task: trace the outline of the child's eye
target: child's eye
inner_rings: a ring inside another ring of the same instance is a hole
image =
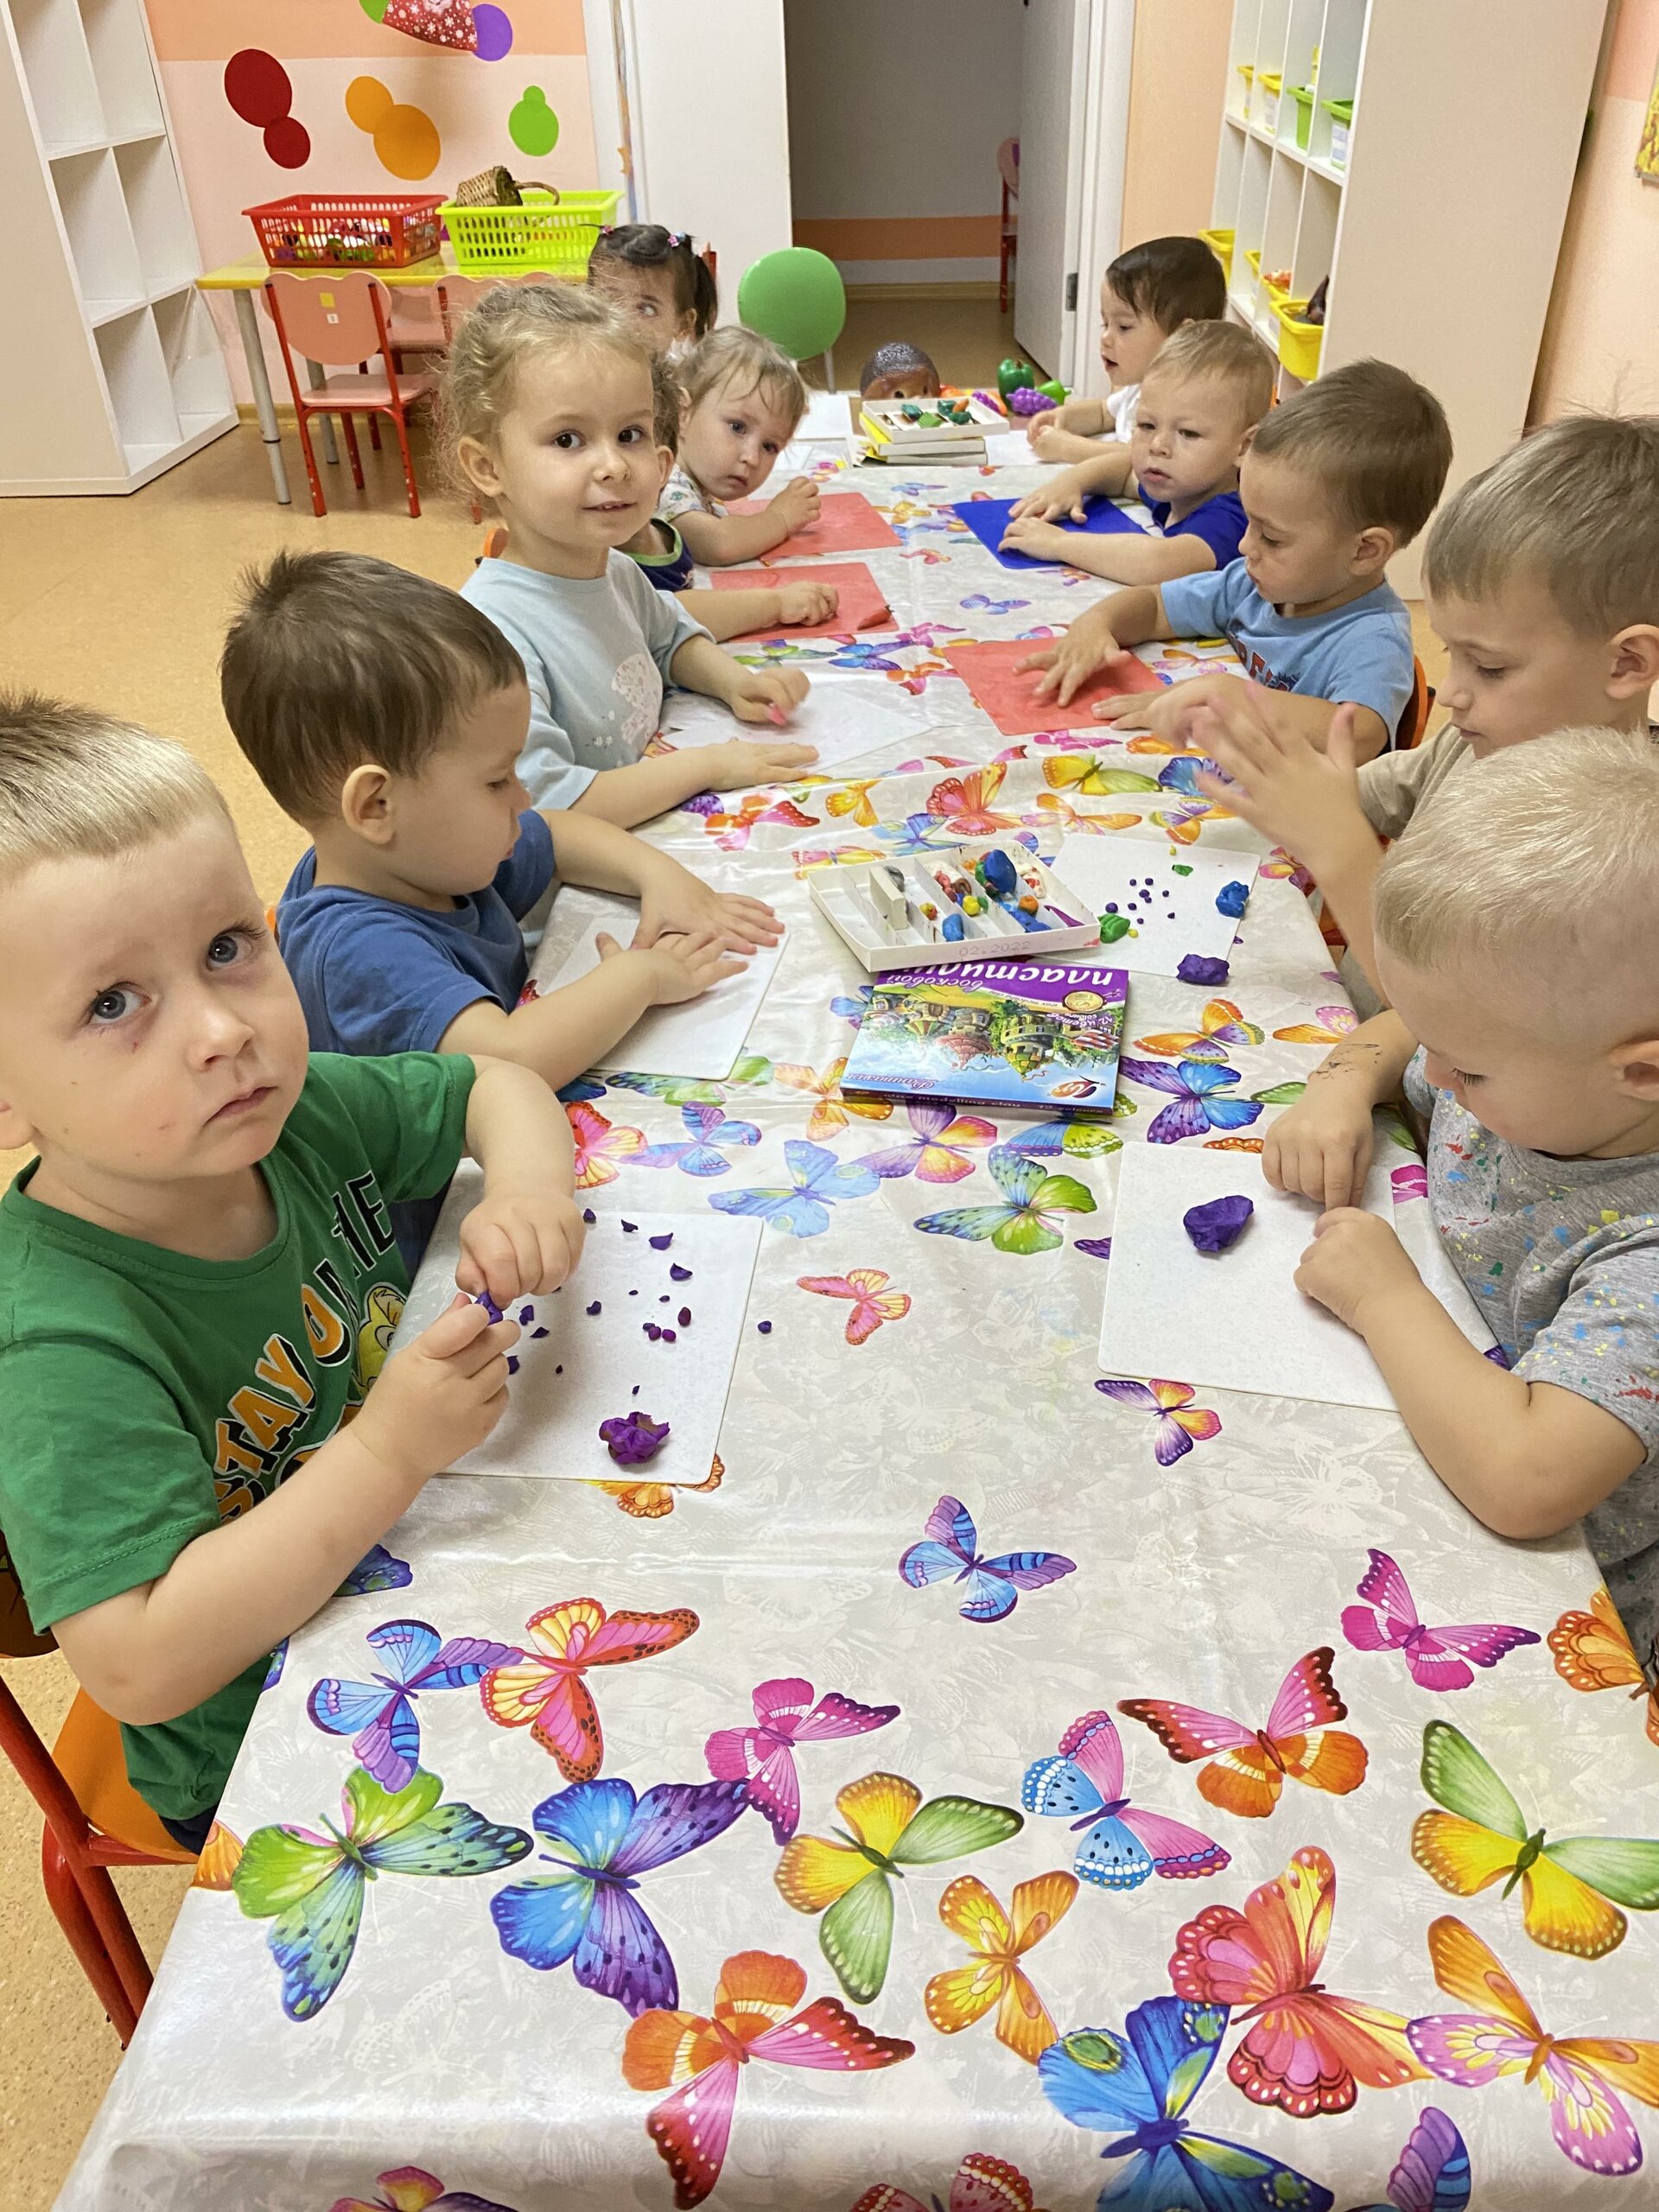
[[[1453,1067],[1449,1071],[1454,1081],[1466,1088],[1478,1084],[1484,1078],[1479,1076]]]
[[[625,428],[620,434],[620,442],[626,444],[636,444],[645,439],[646,432],[643,427],[639,425],[631,425]]]
[[[554,435],[552,442],[556,448],[566,451],[574,451],[581,443],[580,435],[573,430],[564,430]]]
[[[748,427],[745,421],[740,418],[730,418],[726,426],[734,435],[741,436],[746,434]]]
[[[780,450],[777,442],[770,440],[763,441],[763,451],[768,454],[775,454]]]
[[[112,986],[99,993],[91,1002],[87,1011],[87,1019],[92,1027],[112,1027],[126,1018],[137,1007],[140,995],[131,986]]]
[[[1478,677],[1486,681],[1493,681],[1500,677],[1505,672],[1502,668],[1484,666],[1476,664],[1474,667],[1474,672]]]

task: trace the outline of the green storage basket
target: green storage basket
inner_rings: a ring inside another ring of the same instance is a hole
[[[613,222],[622,194],[617,191],[563,194],[556,201],[528,190],[523,205],[472,207],[448,202],[438,210],[447,226],[459,272],[484,278],[538,271],[582,280],[601,226]]]
[[[1294,134],[1296,147],[1306,152],[1309,148],[1315,93],[1312,86],[1286,87],[1287,93],[1296,104]]]

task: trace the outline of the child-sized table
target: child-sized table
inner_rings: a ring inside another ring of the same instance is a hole
[[[1274,861],[1258,876],[1228,982],[1134,977],[1118,1116],[1106,1128],[849,1105],[836,1089],[869,980],[814,912],[794,849],[871,850],[1028,828],[1051,851],[1059,833],[1175,837],[1259,852],[1243,825],[1189,796],[1191,766],[1141,742],[1003,741],[938,648],[1057,625],[1098,594],[1093,580],[1006,572],[944,513],[962,475],[860,472],[905,542],[868,557],[904,628],[898,639],[814,639],[778,650],[812,666],[853,665],[919,689],[934,727],[835,779],[727,796],[659,822],[651,840],[774,903],[791,928],[781,964],[733,1075],[724,1082],[594,1078],[573,1102],[586,1200],[600,1216],[705,1215],[713,1198],[753,1192],[766,1227],[720,1446],[702,1490],[666,1490],[649,1465],[605,1485],[467,1476],[434,1481],[386,1541],[408,1578],[331,1604],[293,1641],[261,1702],[221,1809],[240,1839],[288,1823],[326,1841],[340,1822],[349,1742],[313,1725],[307,1699],[328,1677],[365,1680],[385,1670],[365,1632],[396,1619],[528,1647],[531,1618],[567,1601],[696,1619],[651,1657],[588,1670],[601,1729],[603,1798],[575,1799],[529,1728],[498,1725],[474,1689],[423,1691],[419,1756],[448,1800],[531,1837],[534,1851],[499,1872],[384,1863],[359,1884],[348,1866],[330,1927],[360,1890],[363,1920],[346,1974],[315,2018],[285,2016],[269,1936],[232,1894],[194,1891],[186,1902],[137,2037],[60,2200],[61,2212],[289,2212],[429,2202],[442,2190],[516,2212],[668,2212],[673,2189],[646,2115],[694,2075],[705,2168],[719,2132],[718,2095],[733,2089],[730,2141],[709,2202],[742,2211],[847,2212],[867,2189],[899,2183],[923,2204],[972,2152],[1015,2165],[1031,2183],[997,2199],[1079,2212],[1127,2168],[1099,2159],[1156,2108],[1114,2120],[1109,2045],[1084,2041],[1069,2080],[1093,2088],[1086,2126],[1058,2110],[1036,2067],[998,2039],[997,1988],[1026,1976],[1054,2029],[1122,2031],[1128,2013],[1171,1992],[1171,1958],[1205,1954],[1205,1931],[1180,1932],[1283,1876],[1306,1897],[1335,1869],[1334,1912],[1300,1923],[1283,1903],[1228,2016],[1217,2002],[1184,2016],[1193,2050],[1175,2105],[1197,2134],[1243,2148],[1213,2205],[1380,2205],[1407,2138],[1432,2107],[1461,2132],[1479,2212],[1601,2206],[1632,2212],[1652,2200],[1646,2171],[1622,2179],[1569,2164],[1551,2137],[1551,2109],[1523,2067],[1474,2088],[1419,2079],[1361,2088],[1348,2112],[1293,2117],[1228,2078],[1264,1991],[1306,1980],[1402,2018],[1480,2009],[1436,1987],[1426,1945],[1431,1923],[1454,1915],[1489,1945],[1558,2037],[1659,2036],[1653,1916],[1632,1910],[1628,1935],[1592,1962],[1530,1941],[1504,1882],[1450,1897],[1413,1860],[1426,1724],[1452,1722],[1552,1835],[1659,1835],[1659,1755],[1626,1694],[1584,1694],[1562,1678],[1546,1639],[1560,1615],[1589,1605],[1597,1571],[1573,1535],[1505,1544],[1471,1521],[1435,1479],[1394,1414],[1241,1394],[1192,1393],[1178,1377],[1108,1392],[1095,1363],[1120,1148],[1154,1138],[1173,1103],[1243,1100],[1261,1110],[1242,1128],[1186,1116],[1194,1145],[1232,1147],[1242,1190],[1260,1174],[1252,1147],[1351,1017],[1300,891]],[[1338,1796],[1282,1777],[1276,1810],[1242,1819],[1198,1786],[1204,1762],[1177,1764],[1135,1719],[1117,1713],[1128,1775],[1121,1794],[1230,1854],[1230,1865],[1126,1885],[1136,1869],[1082,1783],[1052,1784],[1052,1818],[1027,1793],[1032,1766],[1120,1699],[1173,1699],[1266,1728],[1289,1672],[1329,1669],[1370,1764],[1359,1788]],[[652,1800],[639,1853],[583,1894],[551,1862],[606,1848],[597,1816],[658,1785],[710,1783],[709,1738],[830,1695],[865,1710],[712,1746],[720,1774],[768,1759],[775,1800],[800,1788],[799,1834],[824,1844],[787,1860],[759,1810],[660,1865],[682,1801]],[[684,2012],[708,2016],[718,1980],[813,2016],[843,2053],[868,2050],[834,2002],[914,2054],[869,2071],[817,2070],[661,2017],[641,2025],[589,1982],[651,1956],[637,1907],[671,1957]],[[1402,1652],[1356,1648],[1344,1628],[1372,1548],[1389,1554],[1429,1621],[1513,1624],[1541,1638],[1474,1672],[1470,1687],[1419,1688]],[[862,1777],[900,1777],[927,1801],[953,1796],[1009,1812],[924,1817],[933,1856],[895,1841],[912,1800],[900,1783],[836,1797]],[[874,1875],[842,1937],[854,1996],[823,1955],[821,1917],[797,1909]],[[1309,1998],[1308,2050],[1277,2054],[1299,2078],[1341,2065]],[[1016,1963],[998,1916],[1038,1897],[1048,1916]],[[314,1959],[327,1932],[296,1904],[290,1960]],[[926,1581],[952,1540],[988,1564]],[[1307,2177],[1248,2193],[1251,2159]],[[1055,1554],[1071,1564],[1046,1582],[1007,1554]],[[1652,2156],[1659,2118],[1621,2091]],[[1079,1854],[1109,1880],[1068,1889]],[[1405,1148],[1402,1207],[1423,1205]],[[849,1863],[837,1838],[862,1834],[870,1853]]]

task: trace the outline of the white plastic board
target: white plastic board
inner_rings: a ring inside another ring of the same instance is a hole
[[[601,1059],[601,1065],[642,1073],[720,1080],[731,1074],[780,958],[786,936],[779,944],[755,951],[741,973],[722,979],[698,999],[650,1009]],[[625,947],[630,944],[638,924],[639,909],[635,901],[601,894],[584,894],[604,911],[588,925],[562,963],[548,979],[537,973],[537,988],[543,997],[582,978],[600,964],[597,935],[606,931]]]
[[[509,1407],[489,1440],[458,1461],[450,1472],[696,1484],[709,1475],[739,1345],[763,1224],[708,1212],[660,1214],[617,1211],[597,1216],[575,1274],[556,1293],[514,1302],[504,1310],[515,1319],[528,1312],[508,1388]],[[435,1319],[454,1297],[454,1230],[461,1212],[482,1193],[476,1169],[461,1205],[446,1211],[392,1342],[394,1352]],[[601,1422],[632,1411],[669,1423],[671,1434],[652,1459],[635,1468],[617,1465],[598,1433]],[[673,1341],[645,1335],[646,1323],[673,1331]],[[675,1267],[690,1271],[683,1281],[672,1278]]]
[[[1322,1209],[1315,1202],[1275,1192],[1267,1184],[1256,1155],[1211,1153],[1195,1143],[1173,1146],[1128,1145],[1122,1151],[1099,1346],[1100,1366],[1108,1375],[1179,1379],[1199,1386],[1389,1410],[1395,1402],[1362,1338],[1295,1288],[1294,1274]],[[1389,1172],[1407,1156],[1380,1140],[1363,1195],[1365,1208],[1396,1227],[1429,1285],[1470,1342],[1484,1352],[1493,1340],[1440,1251],[1425,1204],[1394,1208]],[[1181,1223],[1186,1209],[1235,1192],[1251,1198],[1255,1210],[1236,1245],[1212,1257],[1194,1249]]]
[[[817,760],[801,768],[801,775],[824,772],[861,755],[897,742],[912,744],[934,725],[923,702],[879,675],[823,672],[809,662],[801,664],[812,687],[783,726],[738,723],[721,702],[700,695],[674,691],[664,702],[662,734],[677,748],[721,743],[735,739],[810,745],[817,748]]]
[[[1255,861],[1234,853],[1214,853],[1122,835],[1107,836],[1071,835],[1064,838],[1052,866],[1055,875],[1082,899],[1093,914],[1105,916],[1111,906],[1131,923],[1128,933],[1102,947],[1113,963],[1135,972],[1174,976],[1184,957],[1227,957],[1239,925],[1237,916],[1221,911],[1216,901],[1230,884],[1243,884],[1247,896],[1255,873]]]

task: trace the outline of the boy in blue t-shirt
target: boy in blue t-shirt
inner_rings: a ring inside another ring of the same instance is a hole
[[[1438,400],[1402,370],[1371,359],[1332,372],[1270,412],[1240,467],[1240,494],[1249,522],[1239,561],[1230,568],[1118,594],[1084,612],[1063,639],[1020,664],[1040,671],[1037,691],[1066,702],[1086,677],[1143,640],[1223,635],[1236,647],[1248,677],[1298,700],[1297,721],[1310,741],[1323,748],[1338,707],[1354,707],[1357,758],[1365,760],[1389,748],[1414,685],[1409,614],[1384,578],[1388,560],[1420,532],[1438,500],[1451,460],[1451,435]],[[1103,699],[1092,710],[1100,721],[1174,737],[1212,692],[1207,678],[1173,684],[1161,696]]]
[[[1160,584],[1224,569],[1237,557],[1247,520],[1237,493],[1239,464],[1273,398],[1274,365],[1255,337],[1229,321],[1187,323],[1166,341],[1144,375],[1128,444],[1109,445],[1094,459],[1066,469],[1015,505],[1002,544],[1037,559],[1054,560],[1122,584]],[[1055,517],[1084,520],[1090,498],[1137,494],[1149,509],[1154,532],[1086,537],[1058,528]]]

